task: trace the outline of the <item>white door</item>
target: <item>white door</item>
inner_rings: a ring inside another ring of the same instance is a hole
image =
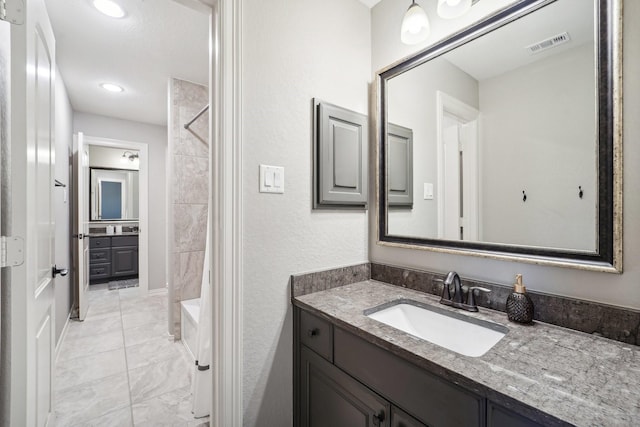
[[[11,269],[11,426],[45,426],[52,412],[52,377],[55,343],[54,281],[52,277],[54,238],[54,216],[52,198],[54,187],[54,118],[55,62],[55,42],[43,0],[25,0],[24,4],[26,13],[25,24],[11,26],[11,83],[12,87],[11,108],[11,235],[25,237],[25,263]]]
[[[451,240],[478,241],[478,219],[479,215],[478,194],[478,158],[477,135],[477,120],[464,123],[456,117],[447,117],[442,134],[443,150],[444,155],[443,164],[443,193],[440,198],[443,205],[443,238]]]
[[[89,305],[87,292],[89,288],[89,237],[87,237],[89,230],[89,220],[88,216],[89,208],[88,194],[89,174],[89,153],[88,146],[85,142],[83,133],[79,132],[74,138],[75,144],[77,149],[74,161],[74,165],[76,197],[76,217],[74,235],[77,240],[76,262],[77,292],[77,304],[79,320],[85,320]]]

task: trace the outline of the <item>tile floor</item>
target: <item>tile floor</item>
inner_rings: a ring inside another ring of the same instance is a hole
[[[54,383],[55,415],[52,425],[56,427],[85,426],[208,426],[208,418],[194,420],[191,410],[191,396],[190,389],[193,372],[193,363],[182,343],[169,340],[167,333],[167,293],[140,297],[138,288],[129,288],[109,291],[106,286],[93,285],[89,294],[90,307],[85,322],[71,321],[57,360]]]

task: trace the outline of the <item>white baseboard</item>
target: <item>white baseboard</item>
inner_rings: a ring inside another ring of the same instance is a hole
[[[158,295],[167,294],[168,292],[167,288],[161,288],[157,289],[151,289],[148,291],[148,295]]]

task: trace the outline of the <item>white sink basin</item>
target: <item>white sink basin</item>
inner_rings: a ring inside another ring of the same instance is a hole
[[[434,307],[407,300],[402,300],[393,305],[378,309],[376,308],[365,311],[365,315],[373,319],[420,338],[466,356],[479,357],[483,355],[503,338],[509,330],[504,326]]]

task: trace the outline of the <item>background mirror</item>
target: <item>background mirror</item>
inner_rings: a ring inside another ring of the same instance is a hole
[[[139,216],[138,209],[139,186],[138,181],[138,170],[123,170],[90,168],[90,178],[91,184],[90,191],[91,221],[110,220],[137,220]]]
[[[413,201],[402,206],[388,205],[386,235],[412,238],[478,242],[588,252],[598,251],[598,114],[595,46],[594,41],[595,3],[583,0],[558,0],[468,43],[386,80],[386,122],[409,130],[413,137],[412,175]],[[390,168],[399,163],[393,156],[394,150],[388,149],[386,163]],[[387,170],[387,176],[395,176],[392,170]]]

